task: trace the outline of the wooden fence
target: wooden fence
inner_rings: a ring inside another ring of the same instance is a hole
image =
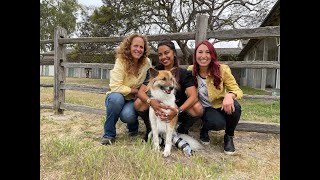
[[[91,37],[71,38],[67,38],[66,30],[58,26],[55,30],[54,40],[40,40],[40,43],[54,43],[54,84],[40,84],[41,87],[54,87],[54,100],[53,105],[47,104],[41,104],[39,108],[48,109],[53,109],[56,114],[63,114],[64,110],[70,110],[104,115],[107,112],[103,109],[99,109],[86,106],[67,103],[65,103],[65,90],[73,90],[103,94],[110,89],[108,88],[103,88],[90,85],[76,84],[67,84],[66,81],[65,68],[73,67],[84,68],[97,68],[112,69],[114,64],[96,63],[71,63],[66,61],[66,44],[79,43],[100,43],[121,42],[124,37]],[[197,42],[209,38],[216,38],[222,40],[247,39],[259,39],[269,37],[280,37],[280,27],[276,26],[262,27],[250,29],[239,29],[207,32],[207,16],[199,15],[197,18],[197,28],[196,32],[180,33],[172,33],[161,35],[147,35],[148,41],[158,41],[166,37],[168,37],[173,40],[194,40]],[[263,123],[240,120],[236,130],[259,132],[280,133],[280,125],[276,123]],[[245,68],[280,69],[280,65],[279,62],[269,61],[224,61],[220,63],[228,64],[232,68]],[[262,96],[244,95],[243,99],[266,99],[275,100],[279,99],[279,96]]]

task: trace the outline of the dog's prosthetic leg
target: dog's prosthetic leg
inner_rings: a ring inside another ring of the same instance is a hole
[[[173,135],[173,140],[172,138],[174,145],[175,143],[176,147],[182,150],[185,156],[190,157],[192,154],[192,150],[189,144],[184,140],[175,135]]]

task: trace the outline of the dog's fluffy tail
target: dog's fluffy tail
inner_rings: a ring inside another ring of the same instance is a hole
[[[177,133],[177,137],[181,138],[187,142],[190,146],[193,151],[199,151],[204,149],[203,145],[198,141],[192,137],[186,134],[181,134]]]

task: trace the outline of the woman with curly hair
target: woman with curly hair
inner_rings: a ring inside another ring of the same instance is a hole
[[[149,50],[147,39],[145,36],[136,33],[127,37],[121,42],[119,47],[116,50],[116,60],[113,68],[110,72],[110,81],[109,86],[111,90],[106,93],[106,98],[105,102],[106,110],[106,120],[104,124],[104,134],[102,138],[101,144],[106,145],[111,144],[115,142],[116,134],[116,124],[119,118],[122,122],[126,123],[130,136],[134,136],[138,134],[138,130],[139,124],[138,119],[138,115],[134,107],[134,100],[135,100],[139,89],[146,77],[147,72],[151,65],[150,59],[148,58]]]

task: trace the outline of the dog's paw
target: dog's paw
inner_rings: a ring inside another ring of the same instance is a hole
[[[163,156],[166,157],[170,156],[170,151],[166,151],[166,149],[163,153]]]

